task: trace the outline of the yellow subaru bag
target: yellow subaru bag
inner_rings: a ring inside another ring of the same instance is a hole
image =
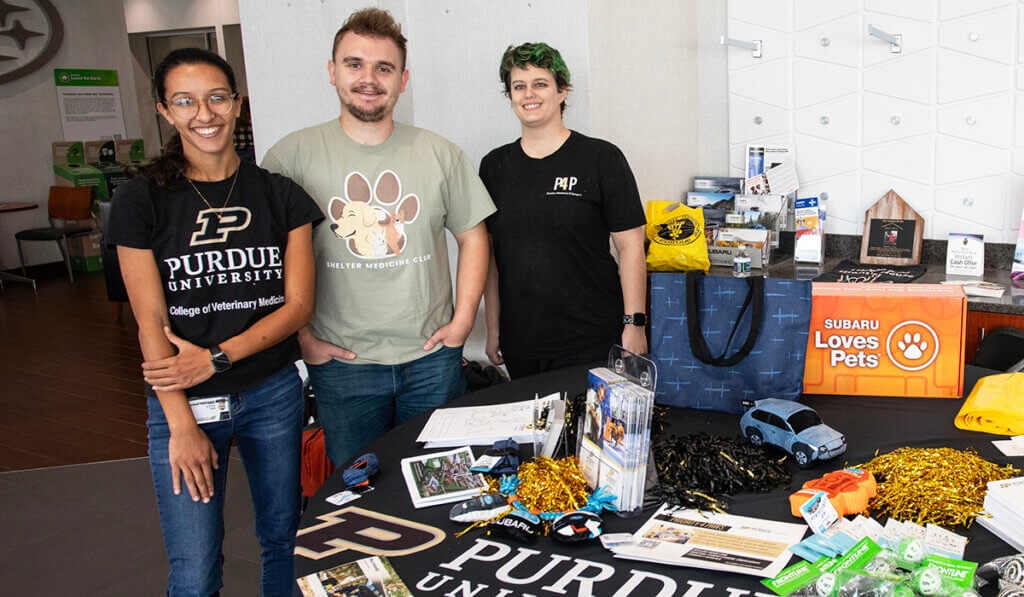
[[[710,266],[704,228],[703,210],[698,208],[690,208],[679,202],[659,201],[649,201],[646,206],[646,236],[650,243],[646,257],[647,270],[665,272],[699,270],[707,272]]]

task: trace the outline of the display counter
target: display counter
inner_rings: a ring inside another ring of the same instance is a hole
[[[400,458],[439,450],[424,450],[414,441],[429,415],[424,414],[396,428],[362,450],[378,456],[381,469],[371,482],[375,489],[340,507],[327,503],[324,498],[345,489],[339,469],[311,499],[301,521],[295,567],[297,577],[375,554],[387,555],[414,596],[505,597],[556,595],[711,597],[715,596],[772,595],[755,577],[616,559],[596,541],[564,545],[544,536],[528,546],[475,529],[456,537],[466,526],[448,521],[449,504],[414,510],[399,468]],[[848,464],[855,465],[901,447],[975,449],[980,456],[996,463],[1021,465],[1020,459],[1006,459],[990,442],[1001,437],[959,430],[952,423],[964,400],[830,396],[805,396],[800,401],[815,409],[826,423],[847,436],[847,454],[804,471],[788,461],[793,476],[790,488],[759,495],[737,495],[730,500],[732,514],[799,523],[790,513],[788,496],[805,482]],[[585,391],[588,367],[582,366],[530,377],[482,390],[454,401],[449,406],[465,406],[519,401],[554,392],[566,392],[570,397]],[[665,433],[679,436],[702,432],[722,436],[738,436],[739,415],[672,408],[665,418]],[[956,531],[969,537],[964,559],[980,563],[1015,551],[978,525]],[[635,518],[620,518],[606,511],[603,516],[605,532],[634,532],[654,511],[653,506]],[[965,389],[968,393],[979,376],[989,372],[968,367]],[[522,446],[524,457],[530,455],[531,445]],[[476,446],[474,453],[479,456],[486,448]]]

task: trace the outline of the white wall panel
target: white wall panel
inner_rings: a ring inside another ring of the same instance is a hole
[[[937,128],[940,133],[1002,148],[1008,148],[1011,144],[1014,110],[1013,101],[1010,94],[1005,93],[995,96],[966,102],[940,108],[937,114],[938,121]]]
[[[858,15],[851,16],[806,30],[795,36],[795,55],[800,57],[822,62],[852,67],[860,67],[860,53],[861,29]]]
[[[934,197],[934,211],[965,221],[995,229],[1002,228],[1003,207],[1008,199],[1008,181],[1003,175],[990,178],[975,180],[965,183],[940,187],[936,189]]]
[[[860,132],[860,115],[859,98],[855,94],[839,100],[819,105],[797,112],[795,118],[795,130],[800,133],[855,146],[859,144]]]
[[[934,73],[933,56],[931,52],[921,52],[862,71],[862,82],[864,91],[900,98],[929,105],[934,99]]]
[[[935,180],[936,184],[944,184],[1006,173],[1005,152],[995,148],[945,136],[940,136],[936,143],[936,167]]]
[[[931,106],[896,98],[866,92],[863,96],[863,145],[873,145],[930,133],[933,125],[933,112]]]
[[[944,48],[955,50],[977,57],[1008,65],[1013,61],[1014,51],[1013,45],[1014,39],[1015,13],[1013,7],[972,17],[943,25],[939,30],[939,45]]]
[[[1013,0],[939,0],[939,17],[943,21],[981,12],[1015,3]]]
[[[843,17],[857,12],[857,5],[847,0],[794,0],[795,29],[799,31]]]
[[[919,137],[913,139],[867,148],[862,151],[863,169],[924,184],[929,183],[932,179],[933,151],[933,140],[929,137]]]
[[[864,9],[868,11],[905,17],[920,20],[927,22],[934,20],[934,3],[930,1],[926,2],[919,0],[864,0]]]
[[[790,129],[789,112],[784,110],[738,96],[734,96],[729,99],[730,115],[730,143],[736,143],[758,137],[773,136],[786,132]]]
[[[858,164],[858,153],[857,148],[805,135],[796,135],[797,172],[801,181],[811,181],[832,177],[845,172],[857,170]],[[813,157],[813,159],[799,159],[804,155]]]
[[[780,0],[766,4],[794,18],[789,29],[773,26],[789,37],[791,73],[790,129],[772,132],[776,138],[797,140],[797,169],[803,185],[799,197],[823,191],[843,200],[828,204],[835,224],[859,234],[864,210],[892,188],[926,218],[926,236],[944,238],[948,231],[970,232],[973,226],[993,242],[1013,242],[1024,197],[1024,0],[864,0],[846,3],[805,0]],[[745,104],[729,102],[749,114],[749,105],[784,96],[787,79],[778,76],[760,98],[744,90],[730,88],[730,98],[743,93]],[[730,163],[742,165],[742,146],[754,132],[743,119],[732,119],[738,129],[730,132]],[[765,7],[752,8],[752,0],[728,0],[730,20],[756,24]],[[867,34],[868,23],[883,31],[903,36],[899,52],[892,52],[890,43]],[[853,106],[857,127],[846,122]],[[754,61],[744,57],[744,67]]]
[[[729,0],[728,17],[732,19],[743,20],[750,23],[754,23],[780,31],[785,32],[789,30],[791,19],[791,2],[766,2],[762,0]]]
[[[794,101],[796,109],[802,108],[858,92],[859,80],[857,69],[840,66],[802,59],[795,59],[793,65]]]
[[[973,57],[949,50],[939,49],[938,54],[938,66],[937,97],[938,103],[942,104],[1004,91],[1011,87],[1011,72],[1009,67],[987,60]]]
[[[790,109],[790,66],[789,61],[780,59],[744,69],[730,72],[728,78],[728,85],[735,95],[761,102],[783,109]]]

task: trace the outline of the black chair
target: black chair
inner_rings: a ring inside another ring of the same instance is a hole
[[[1003,372],[1020,372],[1024,366],[1024,330],[1011,327],[999,327],[988,332],[980,343],[974,357],[974,365]]]
[[[63,257],[71,282],[75,282],[65,240],[71,237],[88,235],[92,233],[91,218],[92,187],[72,187],[50,186],[48,202],[48,217],[51,227],[22,230],[15,233],[22,274],[26,275],[25,264],[22,246],[22,241],[48,241],[57,243]]]
[[[101,201],[99,204],[101,221],[104,225],[100,232],[100,246],[101,256],[104,266],[104,273],[108,298],[111,302],[115,321],[119,323],[123,320],[124,305],[129,300],[120,269],[117,255],[116,247],[107,245],[105,239],[105,226],[108,221],[112,203],[108,201]]]

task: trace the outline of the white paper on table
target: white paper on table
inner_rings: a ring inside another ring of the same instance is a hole
[[[534,410],[534,400],[511,403],[470,407],[440,408],[433,412],[417,438],[416,442],[427,442],[427,447],[436,448],[469,445],[491,445],[495,442],[510,437],[519,443],[529,443],[533,441]],[[556,392],[540,400],[558,400],[560,395]]]
[[[636,544],[613,549],[614,557],[774,578],[791,559],[792,555],[787,549],[801,540],[807,529],[806,525],[671,507],[664,504],[634,535]]]
[[[1007,440],[995,440],[991,443],[1005,455],[1011,457],[1019,457],[1024,456],[1024,443],[1016,441],[1012,438]]]

